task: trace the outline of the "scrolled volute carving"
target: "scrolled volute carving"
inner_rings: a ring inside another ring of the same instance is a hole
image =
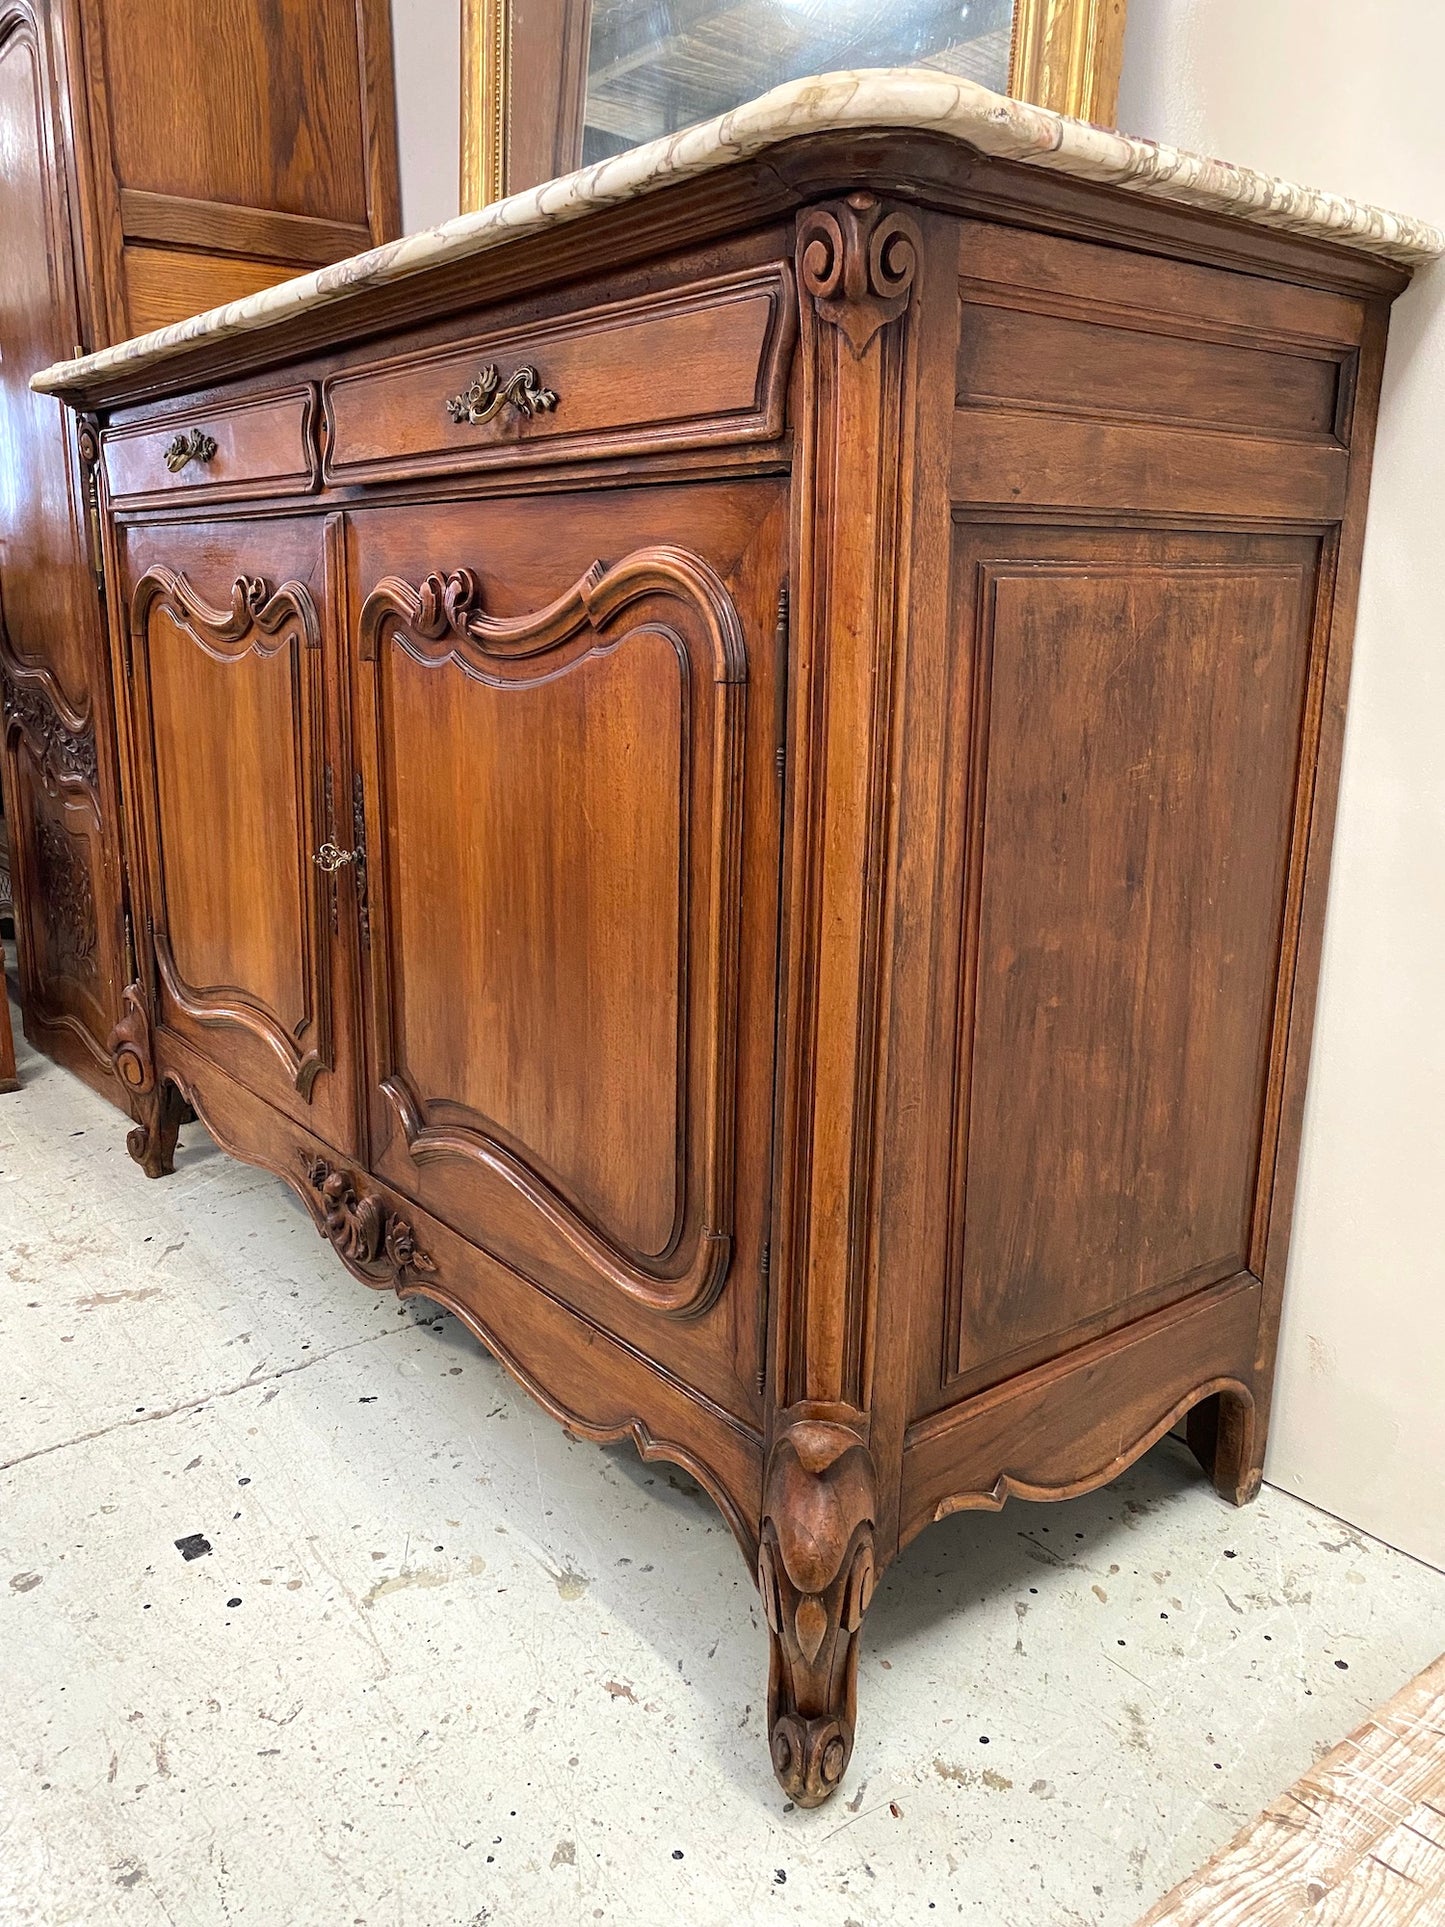
[[[432,572],[416,587],[418,609],[410,624],[418,635],[428,640],[440,640],[449,634],[460,636],[467,634],[469,620],[481,610],[480,588],[472,571],[462,568],[444,575]]]
[[[839,328],[855,357],[861,358],[881,328],[899,317],[909,304],[918,263],[920,238],[916,224],[908,214],[884,209],[874,196],[859,192],[837,207],[812,209],[800,219],[798,234],[799,281],[821,319]]]
[[[107,1045],[114,1073],[129,1094],[138,1097],[150,1094],[155,1089],[156,1077],[149,1018],[138,982],[124,987],[122,994],[122,1015],[110,1034]]]
[[[843,1778],[852,1750],[856,1710],[857,1636],[875,1585],[876,1478],[872,1458],[861,1434],[847,1423],[797,1417],[777,1437],[768,1461],[757,1579],[771,1636],[768,1714],[771,1757],[778,1780],[796,1804],[812,1807],[825,1801]]]
[[[412,1274],[430,1275],[437,1269],[431,1257],[418,1246],[412,1224],[373,1193],[364,1190],[354,1174],[309,1151],[300,1152],[300,1163],[311,1193],[321,1235],[327,1237],[347,1267],[370,1284],[400,1289]]]

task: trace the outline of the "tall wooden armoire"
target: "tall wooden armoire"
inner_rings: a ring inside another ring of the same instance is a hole
[[[85,420],[69,423],[56,400],[28,390],[29,375],[58,358],[119,341],[360,251],[400,231],[389,0],[0,0],[0,685],[3,689],[3,775],[16,893],[16,931],[25,1033],[33,1044],[119,1101],[106,1046],[134,965],[120,847],[118,784],[92,477],[97,444]]]

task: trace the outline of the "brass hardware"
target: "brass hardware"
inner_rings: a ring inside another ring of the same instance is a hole
[[[447,400],[446,409],[454,422],[475,425],[490,422],[508,403],[526,418],[556,409],[559,397],[554,391],[541,387],[537,367],[524,364],[503,382],[494,362],[484,366],[468,390]]]
[[[174,473],[179,473],[193,460],[200,464],[208,463],[217,452],[217,442],[200,428],[194,428],[188,432],[177,432],[163,453],[167,468]]]
[[[358,850],[342,850],[329,838],[313,856],[313,862],[327,874],[333,874],[346,865],[356,862],[358,857]]]

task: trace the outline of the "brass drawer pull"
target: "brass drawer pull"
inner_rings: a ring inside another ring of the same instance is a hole
[[[327,874],[332,874],[348,864],[356,863],[359,853],[356,849],[342,850],[332,841],[328,839],[313,856],[313,862]]]
[[[446,400],[446,408],[453,421],[461,424],[480,425],[493,420],[508,403],[525,418],[556,409],[559,397],[555,392],[541,386],[537,367],[524,364],[503,382],[500,378],[496,363],[485,365],[469,389]]]
[[[217,452],[217,442],[200,428],[193,428],[189,433],[178,432],[164,450],[165,465],[172,473],[179,473],[193,460],[202,465],[209,462]]]

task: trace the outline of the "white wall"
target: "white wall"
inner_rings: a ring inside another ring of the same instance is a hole
[[[460,112],[460,0],[391,0],[403,233],[411,233],[454,217],[459,209]]]
[[[1395,308],[1370,509],[1321,989],[1268,1474],[1271,1480],[1419,1557],[1445,1568],[1445,875],[1445,263],[1423,272]],[[1445,222],[1445,5],[1426,0],[1131,0],[1119,115],[1122,127]]]

